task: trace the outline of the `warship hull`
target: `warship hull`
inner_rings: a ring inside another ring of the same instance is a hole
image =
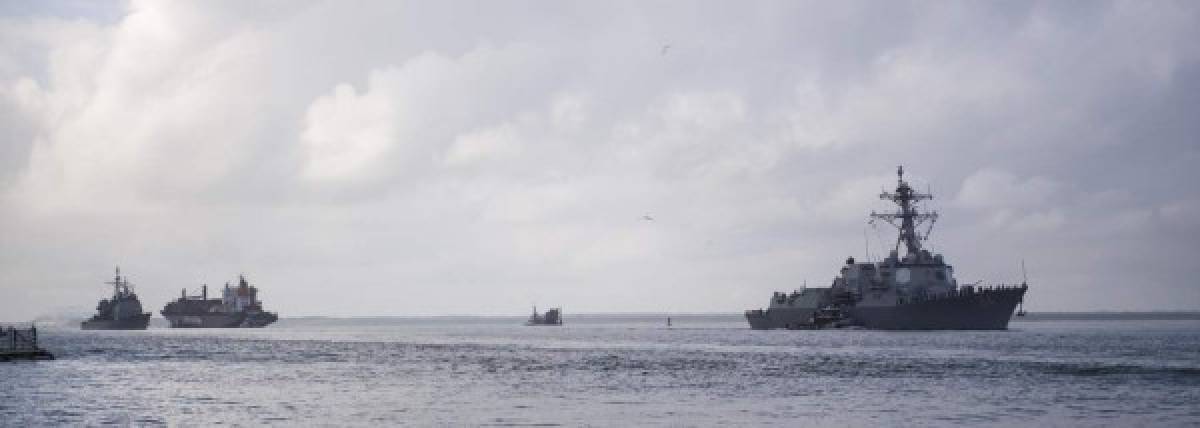
[[[264,327],[276,321],[278,316],[268,313],[257,313],[253,314],[241,313],[207,313],[195,315],[164,314],[171,328],[259,328]]]
[[[760,330],[777,329],[809,329],[814,327],[812,321],[817,308],[807,308],[803,309],[784,309],[752,310],[746,312],[746,318],[752,329]]]
[[[845,308],[846,318],[828,325],[817,323],[814,318],[816,308],[755,310],[747,311],[745,315],[752,329],[760,330],[775,329],[815,329],[831,325],[844,326],[855,326],[883,330],[1006,330],[1017,305],[1023,300],[1026,287],[1007,287],[985,291],[969,293],[959,293],[949,296],[903,303],[891,306],[853,306]]]
[[[853,307],[848,309],[851,324],[873,329],[890,330],[1006,330],[1016,307],[1023,297],[1026,289],[1017,287],[980,293],[962,294],[954,296],[883,307]]]
[[[115,320],[111,319],[92,319],[81,322],[81,330],[144,330],[148,327],[150,316],[149,312],[140,315],[127,318],[123,318]]]

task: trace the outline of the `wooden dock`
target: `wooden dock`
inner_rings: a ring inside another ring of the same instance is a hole
[[[21,328],[10,326],[0,326],[0,362],[22,360],[51,360],[55,357],[49,352],[39,347],[37,341],[37,330],[35,325],[27,328]]]

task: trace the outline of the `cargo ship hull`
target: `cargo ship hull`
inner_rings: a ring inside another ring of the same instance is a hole
[[[180,314],[164,315],[171,328],[259,328],[264,327],[276,321],[277,317],[273,314],[267,313],[257,313],[253,314],[243,313],[207,313],[191,315]]]

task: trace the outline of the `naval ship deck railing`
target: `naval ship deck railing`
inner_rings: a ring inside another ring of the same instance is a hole
[[[914,296],[907,298],[901,298],[899,304],[916,303],[953,299],[980,297],[985,298],[996,294],[1009,293],[1020,290],[1022,291],[1027,289],[1027,285],[1023,284],[1015,285],[997,284],[997,285],[982,287],[963,287],[950,292]]]

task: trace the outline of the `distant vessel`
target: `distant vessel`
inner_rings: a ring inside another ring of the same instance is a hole
[[[28,329],[11,326],[0,326],[0,362],[27,360],[51,360],[55,359],[53,354],[41,348],[38,344],[37,326],[31,325]]]
[[[113,281],[105,283],[113,286],[113,294],[111,298],[100,300],[96,307],[97,313],[91,318],[82,322],[80,327],[84,330],[143,330],[147,328],[151,314],[144,312],[140,301],[126,278],[121,276],[118,266]]]
[[[221,299],[208,299],[207,286],[202,286],[201,296],[188,296],[185,288],[180,298],[167,304],[161,312],[172,328],[250,328],[263,327],[278,320],[277,314],[263,311],[261,301],[257,300],[257,288],[248,284],[244,277],[239,274],[239,283],[235,288],[226,283]]]
[[[562,325],[561,310],[560,308],[552,308],[548,310],[543,314],[539,314],[535,305],[532,315],[525,325],[534,326],[546,326],[544,325],[558,326]]]
[[[879,198],[897,203],[899,210],[893,213],[871,213],[872,221],[883,220],[900,230],[896,245],[887,258],[877,263],[857,263],[851,256],[828,288],[806,288],[789,293],[777,292],[771,297],[768,309],[748,310],[745,315],[752,329],[800,329],[857,326],[874,329],[898,330],[1005,330],[1016,306],[1022,302],[1028,285],[978,287],[974,285],[959,286],[953,275],[953,268],[945,263],[941,254],[932,254],[920,245],[927,238],[938,213],[919,213],[916,205],[920,200],[932,199],[932,195],[915,192],[904,180],[902,167],[898,169],[898,185],[893,193],[883,192]],[[917,226],[927,221],[930,227],[920,235]],[[902,243],[907,253],[901,258],[898,251]]]

